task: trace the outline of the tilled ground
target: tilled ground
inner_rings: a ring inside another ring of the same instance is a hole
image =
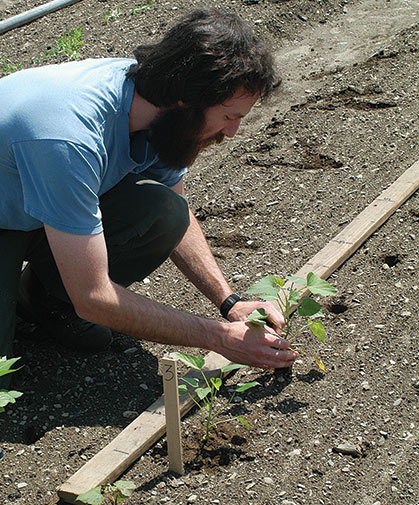
[[[417,91],[418,4],[414,1],[220,1],[205,4],[238,11],[263,36],[270,38],[284,82],[270,102],[256,107],[235,139],[204,153],[186,177],[187,193],[218,260],[236,290],[244,291],[253,281],[269,273],[284,275],[294,273],[349,223],[388,186],[417,160]],[[418,351],[417,342],[419,201],[416,193],[330,278],[339,295],[323,303],[328,344],[319,351],[328,371],[320,374],[308,357],[298,361],[290,374],[247,370],[230,377],[220,397],[225,403],[229,389],[244,378],[260,381],[261,386],[243,394],[233,408],[254,426],[251,432],[234,425],[219,431],[213,444],[202,452],[199,447],[199,414],[193,411],[184,422],[186,474],[179,479],[167,472],[165,439],[146,452],[124,477],[139,486],[128,503],[296,505],[304,504],[353,505],[417,504],[417,431]],[[161,379],[157,374],[157,359],[172,349],[116,335],[112,349],[100,355],[79,355],[56,347],[36,328],[21,324],[15,354],[24,356],[25,366],[16,376],[14,386],[25,394],[0,418],[0,440],[5,456],[1,464],[0,503],[16,505],[51,503],[59,486],[161,394]],[[120,2],[118,11],[114,3],[84,1],[0,37],[1,66],[4,73],[22,67],[65,60],[66,56],[56,50],[56,39],[82,25],[84,45],[79,48],[80,57],[128,56],[136,42],[158,36],[176,16],[200,2]],[[219,317],[216,310],[168,263],[134,289],[166,304],[209,317]],[[34,6],[36,2],[17,2],[2,13],[5,18]],[[104,15],[112,11],[116,14],[105,23]]]

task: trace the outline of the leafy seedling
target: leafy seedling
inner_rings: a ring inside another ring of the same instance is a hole
[[[86,492],[81,494],[76,497],[76,503],[79,503],[87,505],[99,505],[103,503],[108,503],[115,505],[124,501],[125,499],[130,497],[135,490],[136,486],[133,482],[124,480],[119,480],[112,484],[108,484],[105,486],[98,486]]]
[[[200,387],[200,382],[198,378],[192,378],[184,377],[180,379],[186,383],[179,385],[179,395],[188,394],[200,410],[205,431],[202,440],[206,443],[210,438],[212,428],[222,423],[230,422],[236,419],[248,429],[250,429],[250,423],[241,416],[232,417],[232,416],[218,420],[216,420],[231,404],[236,393],[243,392],[258,385],[257,381],[245,383],[240,383],[236,386],[235,390],[229,399],[225,407],[221,409],[217,409],[215,403],[216,396],[220,389],[222,384],[222,376],[224,373],[246,367],[246,365],[236,364],[231,364],[224,367],[220,370],[220,376],[208,378],[203,369],[206,360],[200,356],[193,356],[188,354],[175,352],[172,355],[190,368],[197,370],[201,373],[204,381],[204,387]],[[198,400],[190,393],[188,386],[195,391]]]
[[[15,403],[16,399],[20,397],[23,393],[16,391],[12,390],[0,389],[0,413],[5,411],[4,407],[9,404]],[[0,358],[0,377],[13,372],[17,371],[22,367],[12,369],[11,367],[21,358],[14,358],[8,359],[4,356]]]
[[[251,286],[246,292],[248,294],[257,295],[265,301],[275,301],[279,307],[285,322],[285,326],[283,330],[283,338],[291,341],[307,329],[324,345],[326,332],[323,323],[318,319],[324,316],[319,303],[311,297],[303,296],[302,292],[307,290],[314,295],[327,296],[336,294],[336,289],[327,282],[312,272],[308,272],[306,279],[296,276],[288,276],[284,279],[271,275],[266,276]],[[253,324],[264,326],[275,326],[275,323],[262,308],[254,311],[248,315],[248,320]],[[292,310],[296,306],[297,313],[306,321],[302,328],[296,330],[293,325],[294,320],[291,316]],[[314,359],[320,370],[325,371],[325,367],[322,361],[317,355],[313,354]],[[291,281],[291,289],[285,288],[286,281]]]

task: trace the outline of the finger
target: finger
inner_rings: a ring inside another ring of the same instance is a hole
[[[288,349],[290,345],[290,341],[277,337],[277,336],[270,333],[266,333],[265,336],[265,342],[271,346],[272,347],[278,349]]]

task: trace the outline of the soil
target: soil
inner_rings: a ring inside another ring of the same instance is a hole
[[[204,4],[239,12],[272,45],[283,81],[269,103],[256,106],[235,138],[204,153],[186,177],[187,193],[222,269],[236,290],[243,291],[258,278],[269,273],[293,274],[412,164],[417,161],[418,127],[418,0],[282,0],[207,0]],[[295,505],[307,504],[340,505],[413,505],[418,503],[418,437],[417,392],[419,277],[419,197],[415,193],[330,277],[339,294],[323,304],[328,344],[319,351],[328,371],[320,374],[307,356],[299,359],[289,374],[251,369],[238,372],[226,381],[227,389],[245,378],[259,381],[262,385],[245,393],[234,409],[248,419],[253,429],[249,432],[233,423],[218,433],[214,444],[202,453],[199,411],[190,413],[183,422],[186,474],[180,478],[168,472],[164,438],[154,445],[122,476],[138,485],[128,503]],[[112,349],[98,355],[84,355],[59,348],[36,327],[19,324],[14,352],[26,365],[14,376],[14,387],[25,394],[0,417],[0,442],[5,456],[0,462],[0,503],[6,505],[45,505],[57,501],[56,489],[162,393],[161,379],[157,374],[157,359],[173,349],[117,334]],[[114,2],[85,0],[0,36],[1,67],[3,71],[66,60],[65,54],[50,54],[61,34],[82,26],[84,46],[80,47],[80,57],[129,56],[134,45],[160,35],[177,15],[201,3],[197,1],[118,1],[119,12],[105,24],[103,14],[117,7]],[[166,304],[207,317],[219,318],[217,310],[168,263],[134,289]],[[3,19],[22,12],[42,2],[18,1],[0,11]],[[227,392],[221,391],[221,402],[226,401]]]

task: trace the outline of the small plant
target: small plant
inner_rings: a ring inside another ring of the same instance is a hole
[[[112,9],[107,11],[106,11],[102,14],[103,24],[107,25],[109,21],[110,22],[113,22],[122,15],[119,4]]]
[[[146,4],[136,8],[133,8],[130,13],[131,15],[135,15],[145,11],[151,7],[154,3],[154,0],[149,0]]]
[[[205,442],[209,441],[212,428],[222,423],[229,422],[235,419],[239,420],[247,429],[250,429],[250,424],[242,416],[230,417],[216,421],[215,419],[221,415],[231,404],[236,393],[243,392],[258,385],[257,381],[245,383],[239,383],[223,409],[216,413],[215,400],[222,384],[222,374],[227,372],[246,367],[246,365],[234,364],[227,365],[221,369],[219,377],[215,377],[208,378],[203,369],[205,362],[204,358],[200,356],[193,356],[188,354],[175,352],[172,355],[191,368],[200,371],[204,381],[204,387],[201,387],[198,378],[193,378],[183,377],[181,380],[187,383],[179,385],[179,394],[182,395],[187,393],[199,408],[202,416],[205,432],[201,439]],[[189,391],[187,385],[194,389],[199,401],[194,398]]]
[[[16,399],[20,397],[23,393],[16,391],[12,390],[0,389],[0,413],[5,411],[4,407],[9,404],[15,403]],[[0,377],[13,372],[17,371],[20,367],[16,369],[10,368],[21,358],[14,358],[8,359],[4,356],[0,358]]]
[[[288,276],[284,279],[271,275],[266,276],[251,286],[246,293],[251,294],[255,294],[266,301],[276,300],[285,322],[285,327],[283,331],[283,339],[292,340],[307,328],[317,337],[319,341],[325,344],[325,328],[319,318],[324,316],[319,303],[310,297],[302,295],[302,291],[307,289],[314,295],[328,296],[336,294],[336,289],[327,282],[312,272],[309,272],[306,279],[296,276]],[[263,326],[267,325],[275,326],[275,322],[270,319],[270,314],[267,314],[263,308],[254,311],[248,315],[248,319],[251,323]],[[303,327],[298,330],[294,330],[293,323],[293,318],[291,318],[291,308],[297,305],[297,313],[305,319],[306,323]],[[318,355],[312,354],[320,370],[325,371],[325,367]],[[291,281],[291,287],[289,290],[285,288],[286,281]],[[299,286],[296,290],[295,285]]]
[[[88,505],[99,505],[105,502],[114,505],[120,503],[131,496],[137,486],[131,481],[119,480],[112,484],[108,484],[105,486],[98,486],[86,492],[81,494],[76,497],[76,503],[80,503]]]
[[[80,57],[79,49],[84,43],[82,39],[83,31],[83,27],[79,27],[72,30],[68,33],[64,33],[57,39],[56,44],[56,49],[52,49],[43,53],[43,59],[45,60],[52,57],[62,56],[66,56],[68,61],[73,61]],[[41,61],[39,57],[34,57],[34,63],[37,64]]]
[[[19,70],[21,70],[22,66],[21,64],[14,65],[6,63],[3,63],[2,68],[2,73],[3,75],[7,75],[15,72]]]

